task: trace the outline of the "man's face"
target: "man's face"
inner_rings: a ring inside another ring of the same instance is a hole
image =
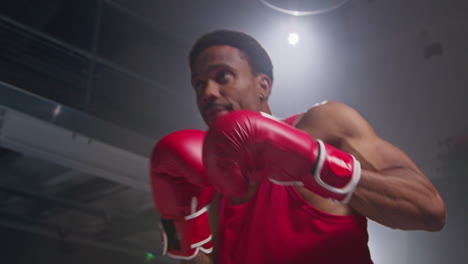
[[[245,55],[238,48],[222,45],[209,47],[199,54],[192,68],[192,85],[195,90],[197,99],[197,106],[205,122],[209,125],[217,118],[231,111],[243,109],[257,111],[261,111],[262,103],[262,94],[261,76],[253,74],[252,70]]]

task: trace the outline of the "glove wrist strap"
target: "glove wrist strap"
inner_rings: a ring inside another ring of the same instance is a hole
[[[192,214],[180,219],[161,219],[161,229],[163,248],[163,255],[167,255],[173,258],[188,260],[192,259],[197,255],[199,250],[208,254],[212,252],[213,246],[211,241],[212,237],[209,225],[207,207],[203,207],[202,209]]]

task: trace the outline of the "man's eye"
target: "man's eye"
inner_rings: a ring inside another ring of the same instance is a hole
[[[196,81],[193,86],[197,91],[200,90],[204,89],[205,85],[205,82],[200,80],[198,81]]]
[[[218,73],[216,77],[216,81],[219,83],[225,83],[230,80],[231,77],[232,79],[232,75],[231,72],[227,71],[222,71]]]

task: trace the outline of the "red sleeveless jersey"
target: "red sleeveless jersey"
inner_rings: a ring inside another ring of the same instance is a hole
[[[228,197],[221,197],[218,237],[217,244],[217,264],[344,264],[372,264],[368,247],[367,219],[361,215],[343,216],[332,215],[319,211],[302,198],[293,186],[283,186],[274,184],[265,179],[259,186],[255,195],[246,203],[233,205]],[[294,117],[285,120],[289,125],[293,123]]]

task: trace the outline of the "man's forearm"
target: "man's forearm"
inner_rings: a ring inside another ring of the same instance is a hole
[[[435,189],[429,181],[418,175],[411,175],[417,173],[409,169],[401,168],[398,168],[379,173],[364,170],[359,187],[355,191],[354,196],[351,200],[350,205],[358,212],[384,225],[394,228],[406,230],[419,230],[438,231],[444,226],[445,218],[445,207],[440,197]]]

